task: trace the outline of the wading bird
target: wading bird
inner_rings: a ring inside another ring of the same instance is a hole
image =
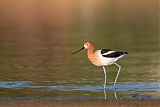
[[[82,48],[77,51],[71,54],[74,54],[84,49],[87,49],[87,54],[89,59],[92,63],[93,64],[96,66],[103,66],[103,69],[105,77],[104,84],[104,88],[105,90],[106,82],[106,78],[107,78],[105,66],[108,66],[114,64],[118,67],[118,71],[114,82],[114,87],[115,85],[121,69],[121,66],[115,62],[117,61],[123,57],[127,54],[128,54],[128,52],[124,52],[116,51],[109,49],[105,49],[95,50],[94,44],[91,42],[86,42]]]

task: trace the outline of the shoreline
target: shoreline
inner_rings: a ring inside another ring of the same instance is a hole
[[[8,100],[0,101],[0,107],[36,107],[34,106],[41,107],[107,107],[105,106],[110,107],[145,107],[143,106],[148,107],[159,107],[160,103],[160,99],[156,99],[154,100],[112,100],[108,101],[102,100],[67,100],[61,101],[45,100],[15,100],[11,101],[13,100]]]

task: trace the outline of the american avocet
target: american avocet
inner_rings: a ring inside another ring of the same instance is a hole
[[[96,66],[103,66],[103,69],[105,77],[104,84],[104,89],[106,85],[106,71],[105,66],[111,65],[114,64],[119,68],[114,82],[114,86],[115,86],[117,79],[121,69],[121,66],[115,62],[117,61],[123,57],[127,54],[129,53],[127,52],[114,51],[110,49],[107,49],[95,50],[94,44],[91,42],[86,42],[82,48],[77,51],[71,54],[74,54],[84,49],[87,49],[87,54],[89,59],[92,63],[93,64]]]

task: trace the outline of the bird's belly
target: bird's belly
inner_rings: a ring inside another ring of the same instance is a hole
[[[101,55],[99,55],[100,63],[103,67],[104,64],[105,66],[110,65],[116,62],[117,60],[117,58],[108,58],[104,57]]]
[[[105,58],[101,59],[99,58],[95,59],[93,58],[89,58],[92,63],[93,64],[97,66],[107,66],[112,64],[116,61],[115,58]]]
[[[104,58],[102,59],[101,59],[100,63],[102,64],[100,65],[105,65],[105,66],[113,64],[115,62],[115,58]]]
[[[103,65],[107,66],[108,65],[114,64],[117,60],[121,59],[124,55],[114,58],[110,58],[100,57],[102,56],[99,57],[100,61],[100,64]]]

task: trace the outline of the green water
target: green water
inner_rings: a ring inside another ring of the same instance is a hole
[[[3,98],[38,98],[48,97],[58,99],[79,99],[88,98],[103,99],[103,87],[104,76],[102,67],[96,67],[90,63],[84,51],[74,55],[69,54],[82,47],[85,42],[89,40],[94,42],[97,49],[104,48],[110,48],[116,50],[127,51],[130,53],[118,63],[122,66],[122,69],[119,76],[117,85],[122,88],[125,83],[128,85],[123,88],[128,88],[129,83],[133,84],[138,90],[132,90],[133,88],[123,91],[121,90],[117,91],[118,98],[133,98],[132,94],[139,96],[148,96],[152,98],[160,98],[159,93],[160,95],[160,46],[159,35],[160,37],[159,28],[159,0],[133,0],[129,1],[125,0],[115,1],[110,0],[104,1],[89,0],[83,1],[72,1],[67,2],[63,0],[61,2],[57,0],[51,1],[47,0],[46,2],[40,1],[25,0],[21,1],[17,0],[13,2],[12,0],[8,0],[4,1],[0,1],[0,97]],[[117,72],[117,67],[113,65],[106,68],[108,72],[107,85],[111,87],[114,80]],[[31,85],[12,87],[12,85],[16,86],[18,84],[13,84],[12,82],[19,82],[28,81]],[[48,87],[31,87],[34,86],[63,86],[62,88]],[[114,96],[112,87],[107,93],[112,97]],[[155,87],[148,90],[146,88],[148,82],[148,87],[152,87],[152,83],[156,83]],[[141,82],[144,88],[139,88],[136,82]],[[3,83],[5,82],[10,82],[12,83],[7,83],[8,89]]]

